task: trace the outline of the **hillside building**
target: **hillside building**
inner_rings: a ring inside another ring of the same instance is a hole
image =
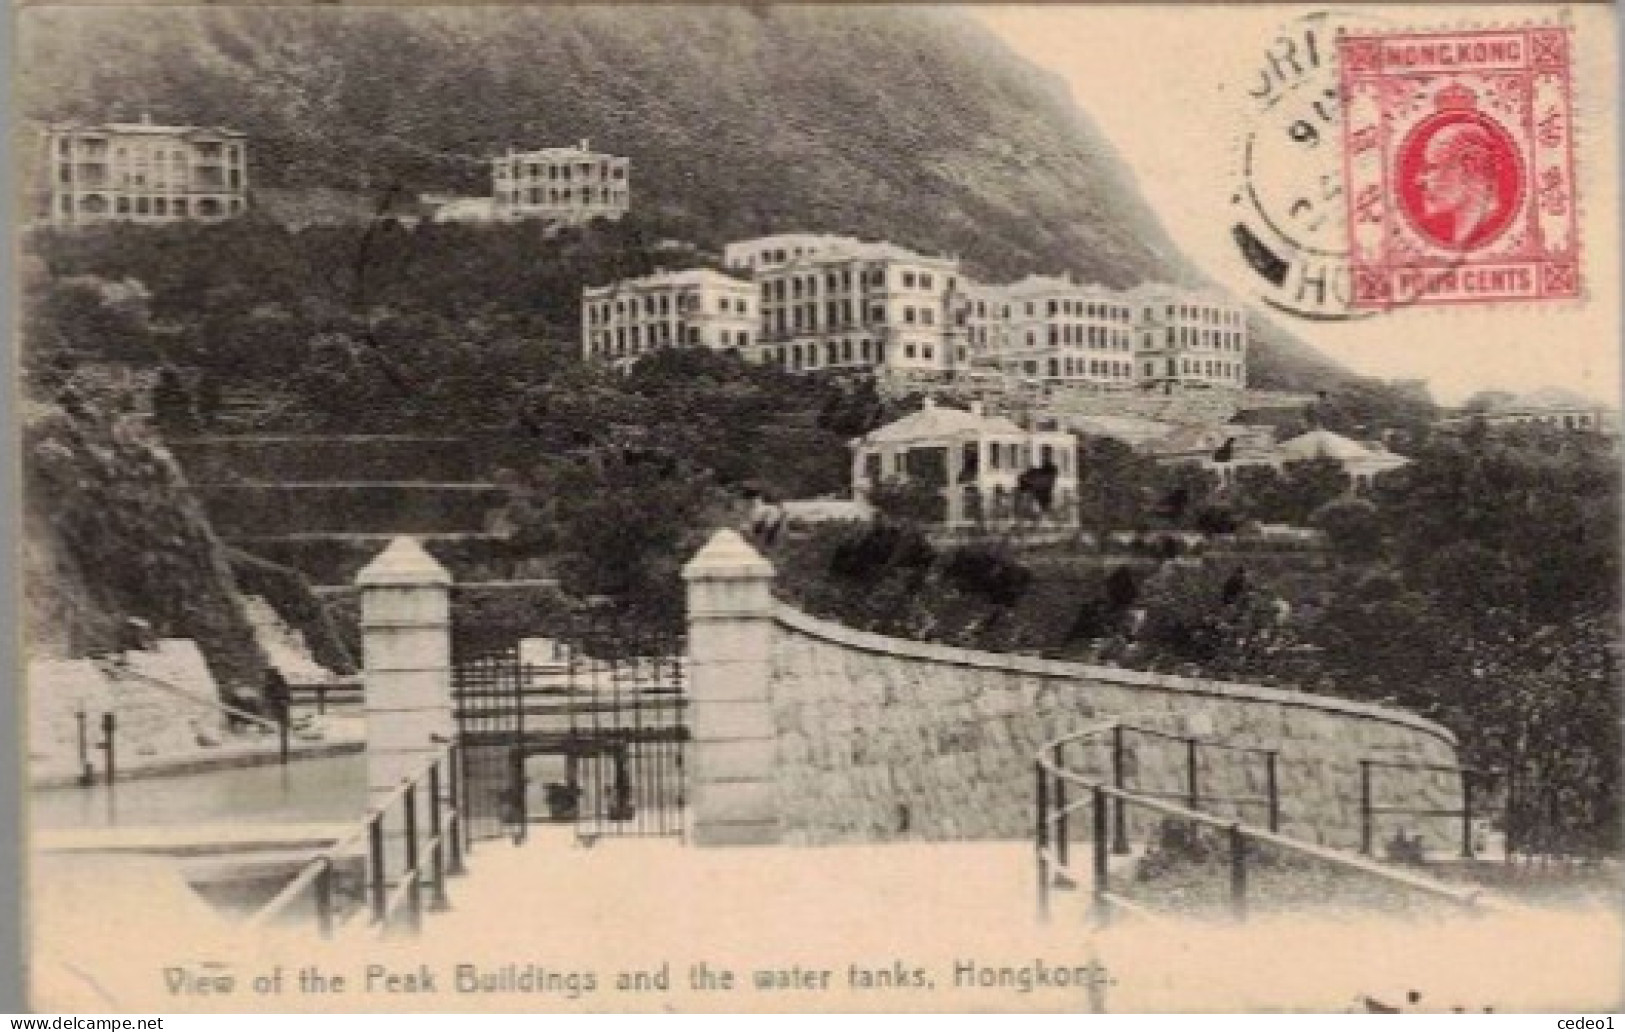
[[[1002,288],[1002,328],[992,358],[1008,376],[1050,383],[1127,390],[1135,386],[1133,307],[1118,293],[1104,287],[1075,284],[1071,279],[1036,275]]]
[[[707,268],[655,274],[582,291],[583,357],[622,364],[654,350],[671,347],[704,347],[750,353],[757,329],[756,289],[753,284]]]
[[[246,212],[249,187],[246,134],[233,129],[158,125],[145,116],[140,122],[93,125],[55,124],[44,131],[48,182],[43,193],[49,222],[62,226],[117,222],[160,224],[190,221],[220,221]]]
[[[1126,292],[1134,314],[1134,358],[1139,368],[1136,383],[1142,390],[1173,394],[1188,389],[1245,388],[1248,336],[1244,309],[1222,297],[1160,284],[1146,284]]]
[[[1445,419],[1441,425],[1447,429],[1461,429],[1480,423],[1491,431],[1520,428],[1533,428],[1598,433],[1609,436],[1618,436],[1620,432],[1619,412],[1575,392],[1560,388],[1543,388],[1492,404],[1483,411]]]
[[[1037,517],[1059,524],[1076,523],[1078,479],[1076,439],[1065,431],[1029,431],[1003,416],[987,416],[978,404],[969,411],[937,405],[928,397],[921,409],[851,442],[853,457],[852,476],[854,497],[868,504],[877,487],[889,481],[915,481],[936,488],[942,502],[935,521],[952,527]],[[1054,473],[1047,510],[1039,508],[1030,496],[1022,497],[1018,487],[1023,474],[1046,466]]]
[[[522,152],[511,151],[492,160],[494,216],[504,220],[534,218],[572,225],[582,224],[596,218],[619,219],[630,210],[630,159],[592,151],[588,140],[582,140],[577,147],[546,148]]]
[[[831,234],[786,233],[730,243],[724,247],[724,266],[757,282],[762,323],[752,358],[793,371],[873,371],[925,381],[986,376],[1038,388],[1067,387],[1093,392],[1174,394],[1246,387],[1247,327],[1241,307],[1215,294],[1155,283],[1124,291],[1060,277],[1033,275],[1010,285],[980,284],[963,273],[957,258],[926,256],[896,245]]]
[[[752,360],[794,371],[880,371],[940,375],[966,363],[964,336],[954,317],[962,302],[958,260],[918,254],[890,243],[853,243],[811,252],[755,272],[761,322]]]

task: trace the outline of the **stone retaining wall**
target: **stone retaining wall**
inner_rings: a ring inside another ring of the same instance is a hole
[[[1344,848],[1359,845],[1360,759],[1454,765],[1456,741],[1447,729],[1409,713],[1300,692],[968,650],[893,639],[845,628],[779,604],[773,612],[769,686],[777,755],[774,779],[782,840],[799,844],[900,839],[1015,838],[1032,834],[1034,807],[1033,757],[1045,743],[1107,717],[1219,742],[1279,750],[1278,779],[1283,833]],[[1130,734],[1126,740],[1128,787],[1173,793],[1186,789],[1187,755],[1184,743]],[[1375,806],[1455,809],[1461,804],[1456,775],[1378,770],[1372,779]],[[1200,791],[1207,798],[1264,796],[1266,760],[1212,748],[1199,748]],[[1378,847],[1403,826],[1437,850],[1459,844],[1459,818],[1386,816],[1377,823]],[[1103,773],[1109,769],[1108,747],[1079,747],[1068,757],[1072,765]],[[1241,819],[1263,826],[1268,810],[1254,804],[1240,809]],[[1234,814],[1237,809],[1215,803],[1203,809]]]

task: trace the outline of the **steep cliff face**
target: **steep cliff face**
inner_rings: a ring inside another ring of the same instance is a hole
[[[70,412],[58,406],[29,403],[25,411],[23,437],[24,512],[23,541],[24,638],[30,657],[70,657],[117,646],[122,623],[129,617],[145,619],[159,636],[195,639],[222,691],[234,687],[255,691],[261,686],[266,662],[242,607],[225,554],[172,458],[133,421],[110,419],[79,403]]]
[[[509,146],[562,145],[589,137],[594,146],[632,157],[635,205],[704,245],[768,231],[803,229],[849,232],[962,255],[974,273],[995,279],[1062,270],[1117,287],[1152,278],[1188,282],[1201,278],[1175,249],[1111,147],[1055,77],[1021,60],[964,12],[913,7],[679,6],[623,10],[591,5],[427,10],[128,8],[29,8],[20,17],[20,109],[29,120],[133,118],[149,111],[156,120],[231,125],[252,133],[252,181],[262,187],[489,191],[487,157]],[[1287,334],[1257,318],[1255,381],[1267,387],[1321,386],[1347,375]]]

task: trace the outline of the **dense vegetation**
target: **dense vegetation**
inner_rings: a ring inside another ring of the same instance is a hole
[[[818,612],[877,631],[962,644],[1281,684],[1403,706],[1444,723],[1460,736],[1464,762],[1498,773],[1496,792],[1507,801],[1512,837],[1526,850],[1607,850],[1618,838],[1620,736],[1618,642],[1620,474],[1614,452],[1599,437],[1545,433],[1495,438],[1479,434],[1420,443],[1411,465],[1382,479],[1374,493],[1352,499],[1322,463],[1305,463],[1276,476],[1258,472],[1224,492],[1193,471],[1158,471],[1095,442],[1084,453],[1109,460],[1112,491],[1092,513],[1085,488],[1085,523],[1139,530],[1149,539],[1206,523],[1215,532],[1256,519],[1292,519],[1321,528],[1327,545],[1298,555],[1261,555],[1241,549],[1247,538],[1217,537],[1204,556],[1097,554],[1094,547],[1025,550],[1000,539],[937,548],[910,522],[890,517],[871,527],[826,528],[790,544],[776,557],[797,600]]]

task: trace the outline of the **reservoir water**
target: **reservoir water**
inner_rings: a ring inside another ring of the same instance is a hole
[[[29,795],[29,817],[35,829],[62,829],[262,823],[341,822],[361,819],[366,809],[366,755],[356,754],[292,761],[285,767],[277,764],[117,782],[114,786],[70,787],[33,790]]]

